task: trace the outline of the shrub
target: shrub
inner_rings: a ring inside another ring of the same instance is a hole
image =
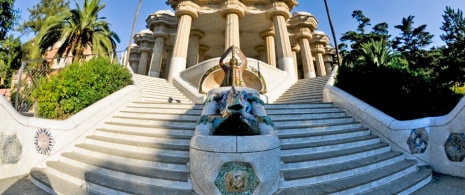
[[[121,65],[111,64],[108,59],[100,58],[86,62],[78,63],[74,63],[66,67],[57,74],[42,78],[39,82],[39,86],[33,92],[32,96],[38,103],[37,113],[39,117],[53,119],[64,119],[82,110],[88,106],[126,86],[132,84],[131,75],[129,71]]]

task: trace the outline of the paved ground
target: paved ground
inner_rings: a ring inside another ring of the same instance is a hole
[[[434,173],[432,181],[427,185],[414,193],[412,195],[465,195],[465,178],[455,177],[438,173]],[[29,175],[25,175],[16,177],[2,180],[0,180],[0,194],[5,195],[46,195],[46,193],[32,183],[29,178]]]

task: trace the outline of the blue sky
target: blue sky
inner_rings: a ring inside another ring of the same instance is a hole
[[[465,11],[465,0],[360,0],[327,0],[329,5],[334,27],[339,41],[341,34],[347,31],[356,29],[357,25],[356,21],[351,16],[352,12],[357,9],[363,11],[364,15],[370,18],[372,26],[378,23],[385,22],[389,23],[389,33],[394,36],[398,35],[399,31],[393,27],[401,23],[402,18],[410,15],[414,16],[415,27],[423,24],[427,24],[426,30],[434,35],[432,46],[437,46],[444,45],[439,36],[443,32],[439,29],[442,24],[442,15],[446,6]],[[112,24],[111,29],[117,33],[122,41],[118,44],[117,51],[124,50],[129,42],[130,35],[134,16],[137,8],[138,0],[100,0],[107,5],[102,11],[100,15],[106,17],[108,22]],[[332,37],[327,17],[323,0],[299,0],[299,5],[291,12],[298,11],[304,11],[309,12],[317,17],[319,24],[319,30],[323,31]],[[149,14],[159,10],[167,10],[172,8],[165,5],[165,0],[143,0],[139,17],[137,21],[136,32],[145,29],[145,20]],[[27,9],[41,1],[39,0],[16,0],[15,7],[21,10],[22,19],[28,19],[29,15]],[[21,38],[22,41],[26,41],[34,36],[30,34]],[[74,7],[74,1],[72,0],[70,4]],[[80,4],[84,0],[77,0]]]

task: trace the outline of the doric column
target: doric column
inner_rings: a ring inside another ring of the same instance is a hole
[[[200,39],[202,39],[205,35],[203,32],[195,30],[192,30],[190,34],[188,49],[187,62],[187,68],[191,67],[199,63],[199,53]]]
[[[311,78],[316,77],[316,74],[314,66],[312,53],[309,40],[313,39],[311,33],[305,32],[300,32],[296,34],[296,39],[297,37],[301,50],[301,54],[303,66],[304,78]]]
[[[317,76],[325,76],[326,74],[326,69],[324,63],[323,54],[325,53],[324,46],[321,44],[316,44],[314,49],[312,51],[315,56],[316,68]]]
[[[245,17],[244,16],[244,12],[243,8],[236,4],[227,4],[226,7],[221,10],[222,15],[227,18],[226,19],[225,40],[225,50],[234,45],[240,48],[240,37],[239,22],[239,18]]]
[[[204,45],[200,45],[199,48],[199,58],[198,63],[200,63],[206,60],[205,55],[205,54],[209,49],[209,47]]]
[[[176,15],[179,19],[177,33],[173,50],[173,54],[171,59],[170,64],[167,81],[172,83],[174,75],[179,75],[180,72],[186,69],[186,62],[188,46],[189,38],[192,22],[192,20],[198,17],[197,11],[192,7],[188,5],[183,5],[178,7],[176,11]]]
[[[335,54],[335,50],[331,45],[327,45],[325,48],[325,51],[324,60],[326,72],[327,74],[331,74],[332,70],[332,65],[334,60],[333,59],[333,55]]]
[[[138,66],[140,58],[138,51],[139,48],[133,45],[131,49],[131,53],[129,59],[130,65],[134,73],[137,73]]]
[[[298,78],[298,65],[297,56],[297,52],[301,51],[300,50],[300,46],[298,45],[294,45],[292,48],[292,54],[294,59],[295,67],[295,71]]]
[[[164,50],[165,42],[165,38],[161,36],[157,36],[159,37],[156,37],[153,49],[152,57],[151,61],[151,65],[149,71],[149,76],[159,78],[160,76],[160,72],[163,54]]]
[[[143,75],[147,75],[147,70],[149,59],[149,55],[151,51],[152,53],[152,48],[148,47],[145,43],[139,48],[139,52],[141,53],[139,62],[138,69],[137,73]]]
[[[165,68],[163,72],[163,78],[167,79],[170,67],[170,64],[173,53],[173,46],[167,46],[166,49],[167,53],[168,53],[166,61]]]
[[[267,62],[267,51],[265,46],[261,45],[256,47],[255,46],[255,51],[259,54],[258,56],[258,60],[262,61],[263,62]]]
[[[283,2],[275,2],[275,7],[268,12],[269,16],[272,18],[276,35],[276,45],[278,60],[278,68],[288,73],[291,79],[297,80],[297,75],[295,75],[294,60],[292,56],[292,52],[286,21],[290,16],[288,6]]]
[[[261,33],[260,32],[260,37],[264,39],[265,39],[266,47],[266,54],[267,59],[265,62],[274,67],[276,67],[276,55],[275,36],[275,32],[271,30],[269,30]]]

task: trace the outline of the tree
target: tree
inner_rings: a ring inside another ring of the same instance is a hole
[[[393,26],[401,31],[400,36],[394,38],[393,43],[393,48],[402,53],[408,56],[409,53],[420,51],[428,45],[432,43],[432,39],[434,35],[430,34],[429,32],[425,31],[427,25],[421,25],[415,28],[413,26],[414,20],[413,22],[414,16],[408,16],[406,19],[405,16],[402,20],[402,24]]]
[[[21,48],[21,43],[19,39],[20,38],[16,38],[11,35],[10,35],[4,40],[0,41],[0,78],[3,82],[3,87],[8,88],[11,86],[11,77],[15,69],[16,70],[20,68],[22,55]]]
[[[22,24],[18,29],[20,31],[24,34],[31,32],[37,34],[40,30],[49,16],[58,15],[64,12],[69,11],[69,0],[42,0],[31,8],[33,9],[27,9],[30,14],[29,19]]]
[[[362,34],[364,34],[365,30],[365,27],[371,25],[370,20],[371,19],[364,16],[362,11],[360,10],[354,10],[352,14],[352,17],[356,19],[359,24],[357,30],[358,31]]]
[[[465,19],[463,15],[463,12],[459,9],[456,11],[448,6],[447,6],[443,16],[444,21],[441,27],[439,28],[445,32],[445,34],[440,35],[441,39],[447,43],[449,45],[457,42],[458,41],[465,39]]]
[[[12,29],[16,22],[19,16],[19,11],[14,9],[14,0],[0,0],[0,41],[5,39],[5,38],[10,30]]]
[[[84,51],[89,48],[92,52],[100,56],[108,57],[113,53],[116,47],[116,42],[120,41],[116,33],[110,30],[110,24],[105,21],[106,17],[98,17],[98,12],[105,8],[105,4],[100,4],[100,0],[84,0],[84,5],[82,8],[76,1],[76,6],[77,8],[61,14],[47,18],[43,27],[39,32],[36,38],[34,51],[35,55],[44,54],[48,48],[53,47],[58,41],[61,45],[58,49],[57,56],[70,55],[74,56],[73,61],[79,60],[83,55]]]

